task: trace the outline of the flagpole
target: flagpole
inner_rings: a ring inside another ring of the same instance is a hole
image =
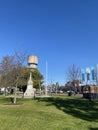
[[[46,63],[46,84],[45,91],[45,95],[47,95],[47,77],[48,79],[47,72],[48,72],[47,67],[47,60]]]

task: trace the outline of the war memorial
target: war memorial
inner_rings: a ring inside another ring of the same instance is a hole
[[[33,98],[35,94],[35,88],[34,90],[33,85],[32,74],[35,68],[37,68],[38,61],[38,57],[33,55],[29,55],[31,56],[28,56],[28,63],[30,71],[30,76],[27,84],[27,88],[24,94],[24,98]]]

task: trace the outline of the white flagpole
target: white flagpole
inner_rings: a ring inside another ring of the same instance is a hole
[[[47,77],[48,79],[47,72],[48,72],[47,69],[47,60],[46,63],[46,86],[45,91],[45,95],[47,95]]]

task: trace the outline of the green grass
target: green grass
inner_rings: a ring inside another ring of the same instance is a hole
[[[33,99],[18,99],[18,102],[21,102],[25,104],[18,106],[13,106],[9,105],[9,106],[2,104],[9,103],[10,103],[10,99],[3,96],[0,96],[0,130],[98,130],[98,101],[89,102],[88,100],[84,99],[81,98],[83,97],[74,97],[62,96],[47,98],[31,100]]]

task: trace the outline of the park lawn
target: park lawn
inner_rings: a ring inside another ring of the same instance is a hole
[[[91,102],[81,97],[75,96],[67,97],[69,96],[54,96],[49,98],[35,99],[18,99],[18,103],[19,102],[24,104],[18,106],[14,105],[5,105],[6,103],[10,103],[10,99],[3,96],[0,96],[0,130],[98,130],[98,101],[95,101]]]

